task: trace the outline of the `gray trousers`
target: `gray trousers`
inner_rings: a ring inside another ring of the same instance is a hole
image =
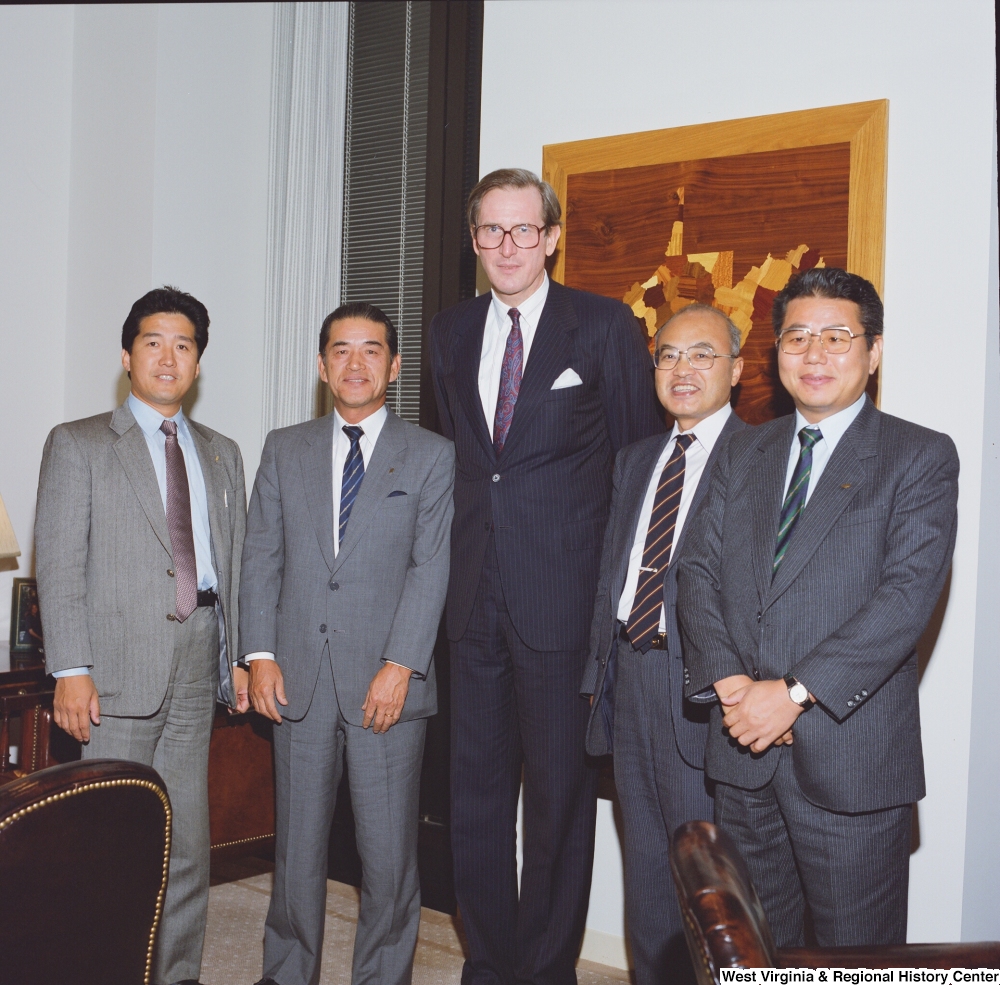
[[[361,902],[353,955],[352,985],[405,985],[410,982],[420,916],[420,895],[417,865],[418,798],[426,719],[398,723],[382,734],[347,723],[340,710],[329,659],[324,660],[309,710],[301,721],[286,720],[274,729],[276,800],[276,839],[274,885],[265,927],[263,974],[281,985],[316,985],[319,981],[326,909],[328,843],[345,749],[357,844],[362,864]]]
[[[166,985],[199,977],[208,905],[210,850],[208,799],[208,760],[218,681],[219,625],[214,609],[200,606],[184,623],[164,623],[164,632],[175,632],[172,673],[163,703],[154,715],[144,718],[102,716],[101,725],[91,727],[91,740],[83,749],[84,759],[124,759],[152,766],[164,780],[173,810],[168,884],[156,942],[151,981],[157,985]]]
[[[649,985],[694,980],[669,861],[670,838],[679,825],[690,820],[712,820],[713,803],[704,772],[686,764],[678,750],[672,726],[669,669],[670,654],[654,649],[645,654],[634,651],[630,645],[619,640],[615,689],[614,772],[623,820],[623,847],[627,928],[632,951],[636,985]]]
[[[819,946],[860,946],[906,943],[909,860],[912,805],[859,814],[836,813],[817,806],[805,799],[794,774],[791,748],[782,747],[780,763],[769,785],[752,792],[719,783],[716,788],[716,823],[733,838],[749,870],[778,947],[802,946],[805,905],[809,907]],[[844,768],[861,768],[856,764],[845,764]]]

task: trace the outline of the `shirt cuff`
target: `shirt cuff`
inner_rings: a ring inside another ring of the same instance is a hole
[[[415,673],[412,669],[396,661],[385,659],[383,663],[395,665],[407,670],[412,674]]]
[[[244,655],[241,662],[250,662],[256,660],[269,660],[274,661],[275,657],[274,653],[266,651],[257,651]]]
[[[80,667],[76,667],[54,672],[50,675],[57,679],[65,677],[89,675],[89,668],[85,666]]]

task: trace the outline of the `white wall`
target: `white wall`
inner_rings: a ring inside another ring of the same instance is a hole
[[[987,327],[991,256],[990,217],[994,121],[994,12],[990,0],[840,0],[835,4],[789,0],[673,0],[666,2],[558,0],[486,0],[480,172],[503,166],[525,166],[540,171],[543,144],[881,98],[890,99],[889,163],[885,293],[887,320],[882,409],[952,435],[962,460],[960,521],[949,605],[920,693],[929,796],[919,807],[920,847],[911,859],[910,940],[959,940],[962,931],[967,805],[984,810],[982,799],[970,801],[968,788],[979,551],[987,346],[997,347],[996,324]],[[594,894],[590,927],[609,926],[608,897]],[[598,856],[612,859],[618,850],[604,826]],[[996,649],[981,633],[978,644],[984,668]],[[949,347],[960,334],[965,363],[948,358]],[[992,936],[1000,936],[995,905],[991,908]],[[975,815],[995,832],[997,819]],[[527,70],[511,70],[511,52]]]
[[[261,423],[272,22],[271,3],[142,5],[0,6],[0,210],[0,297],[0,488],[24,552],[16,569],[0,573],[0,640],[8,636],[10,578],[32,574],[31,531],[39,462],[45,435],[55,423],[111,410],[128,391],[120,365],[120,328],[133,301],[152,287],[170,282],[205,301],[212,321],[201,377],[186,406],[193,417],[234,438],[242,448],[249,482],[255,474],[262,442]]]
[[[69,190],[73,20],[72,8],[52,6],[24,7],[0,6],[0,183],[0,373],[0,489],[23,554],[13,562],[0,562],[0,642],[8,639],[12,578],[33,575],[32,534],[36,486],[42,446],[48,431],[63,419],[63,404]]]

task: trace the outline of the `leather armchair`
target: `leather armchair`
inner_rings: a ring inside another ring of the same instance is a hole
[[[725,832],[708,822],[694,821],[682,825],[675,833],[671,847],[671,864],[690,953],[699,985],[714,985],[720,981],[720,968],[812,968],[829,967],[878,969],[895,967],[964,968],[1000,968],[1000,942],[924,944],[860,947],[802,948],[776,948],[767,920],[741,855]]]
[[[0,981],[29,985],[135,985],[149,982],[153,946],[167,881],[171,812],[164,784],[153,768],[117,760],[94,760],[61,765],[35,772],[0,787]]]

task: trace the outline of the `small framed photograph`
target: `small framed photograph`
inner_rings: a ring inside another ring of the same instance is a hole
[[[37,653],[43,652],[43,637],[38,598],[37,584],[35,579],[17,578],[13,581],[10,646],[11,654],[32,652]]]

